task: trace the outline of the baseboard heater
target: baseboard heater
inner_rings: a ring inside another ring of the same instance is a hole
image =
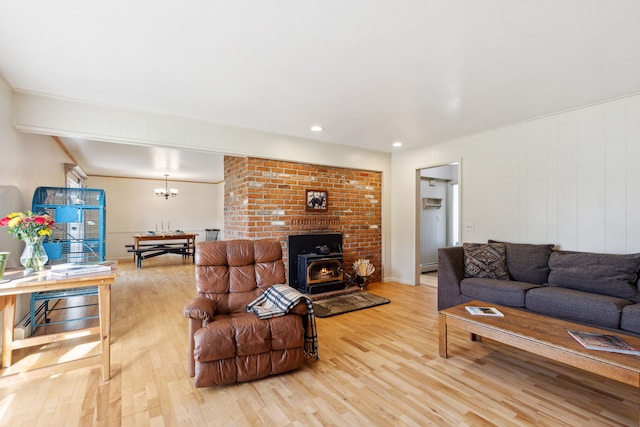
[[[30,328],[31,320],[28,312],[21,320],[14,325],[14,340],[27,339],[30,335]],[[35,316],[37,320],[42,316],[44,316],[44,302],[35,308]]]

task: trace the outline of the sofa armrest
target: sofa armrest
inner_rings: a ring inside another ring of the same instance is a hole
[[[204,322],[205,324],[210,322],[213,320],[215,309],[215,302],[207,297],[201,296],[192,298],[185,306],[184,309],[184,316],[187,318],[200,320]]]
[[[438,310],[442,310],[462,303],[460,286],[460,282],[465,278],[464,265],[464,251],[462,245],[456,247],[438,248]]]

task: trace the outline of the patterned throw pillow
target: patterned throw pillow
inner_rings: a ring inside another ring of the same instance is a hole
[[[506,257],[506,248],[504,243],[489,243],[485,244],[477,243],[463,243],[465,273],[465,277],[487,278],[505,280],[509,280]]]

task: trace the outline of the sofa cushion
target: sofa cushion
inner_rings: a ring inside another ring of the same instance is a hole
[[[529,290],[526,295],[525,302],[526,308],[534,312],[558,318],[609,328],[620,328],[621,311],[632,302],[625,299],[559,287],[551,287],[547,286]]]
[[[533,284],[515,281],[490,279],[484,278],[467,278],[461,281],[460,287],[462,295],[475,299],[502,305],[514,307],[525,307],[525,295],[528,290],[538,286]]]
[[[632,304],[624,307],[622,312],[620,328],[627,331],[640,334],[640,304]]]
[[[548,262],[554,246],[553,244],[527,244],[503,242],[505,245],[508,272],[511,280],[539,284],[543,284],[547,283],[549,271]],[[501,243],[501,242],[489,239],[489,243]]]
[[[504,280],[508,280],[509,278],[506,261],[506,251],[504,243],[489,243],[485,244],[477,243],[464,243],[463,246],[464,255],[465,275],[467,277],[488,278]]]
[[[560,251],[554,251],[549,258],[549,264],[550,270],[548,282],[550,286],[555,286],[626,299],[635,302],[640,302],[640,294],[637,284],[637,274],[640,267],[640,254],[623,255]]]

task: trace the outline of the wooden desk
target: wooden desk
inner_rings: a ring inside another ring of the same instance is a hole
[[[95,364],[101,364],[103,380],[107,382],[110,378],[110,322],[111,286],[118,274],[115,264],[111,271],[84,275],[61,279],[52,279],[47,277],[47,271],[34,273],[24,276],[24,269],[14,269],[5,272],[4,279],[10,279],[9,282],[0,284],[0,308],[3,312],[2,369],[11,366],[12,350],[98,334],[101,344],[101,353],[96,355],[57,364],[57,369],[49,371],[53,373]],[[35,292],[56,290],[97,286],[99,302],[99,327],[84,328],[60,333],[38,336],[18,340],[14,340],[14,332],[16,301],[17,295]],[[79,365],[78,361],[86,362]]]
[[[133,251],[138,269],[142,267],[142,260],[145,259],[169,253],[176,253],[185,256],[191,256],[193,261],[195,261],[195,242],[197,234],[191,233],[186,233],[164,232],[166,233],[146,234],[138,234],[133,236],[134,240]],[[153,242],[158,244],[141,246],[141,242]]]

